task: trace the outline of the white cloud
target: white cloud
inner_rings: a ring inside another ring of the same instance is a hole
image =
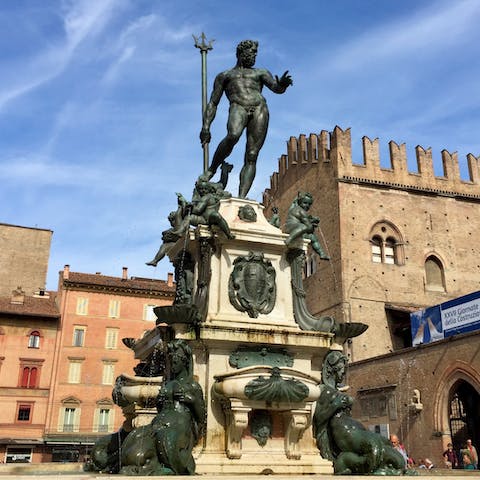
[[[88,35],[97,33],[102,30],[107,23],[114,9],[118,9],[119,3],[114,0],[69,0],[63,2],[64,16],[63,22],[67,40],[66,48],[72,52]]]
[[[104,51],[104,55],[109,61],[102,79],[103,87],[110,87],[122,77],[146,78],[156,76],[161,72],[160,78],[162,82],[177,84],[184,81],[191,76],[185,73],[192,68],[192,56],[190,49],[186,55],[188,44],[185,39],[191,39],[191,32],[198,28],[194,25],[177,25],[173,26],[170,20],[157,13],[140,16],[127,24],[112,42],[111,46]]]
[[[2,88],[0,92],[0,111],[11,101],[25,94],[56,77],[64,68],[63,52],[56,52],[44,56],[41,62],[35,60],[28,65],[24,66],[23,71],[18,75],[14,83]],[[51,57],[54,57],[52,62]]]
[[[379,60],[389,59],[393,62],[399,61],[399,56],[410,56],[417,57],[442,52],[445,47],[466,42],[468,38],[468,32],[477,32],[480,18],[480,3],[475,0],[460,0],[453,2],[437,2],[422,10],[414,12],[410,17],[391,22],[369,31],[359,38],[354,38],[340,48],[337,52],[333,52],[326,69],[333,68],[343,71],[352,71]]]
[[[22,96],[54,79],[63,72],[71,60],[76,49],[88,36],[97,34],[105,27],[112,15],[121,6],[121,2],[113,0],[81,0],[63,2],[63,25],[65,33],[64,43],[53,45],[49,50],[40,52],[34,59],[21,58],[15,67],[15,73],[13,77],[0,91],[0,111],[11,101]]]
[[[45,155],[49,155],[54,147],[57,141],[61,135],[63,128],[69,125],[76,114],[77,110],[76,105],[72,102],[67,102],[60,110],[57,114],[50,134],[47,140],[43,149]]]
[[[115,81],[121,69],[122,65],[126,63],[134,54],[137,49],[139,39],[144,33],[148,31],[157,18],[154,14],[141,16],[128,24],[128,25],[120,34],[116,43],[112,46],[111,53],[114,58],[103,76],[102,81],[105,84],[110,84]]]

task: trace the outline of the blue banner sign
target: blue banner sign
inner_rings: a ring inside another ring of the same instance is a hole
[[[446,338],[453,335],[480,329],[480,291],[478,291],[443,303],[426,309],[410,313],[412,340],[412,346],[424,343],[428,343]]]

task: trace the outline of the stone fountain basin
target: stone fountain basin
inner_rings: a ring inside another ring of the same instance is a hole
[[[142,404],[147,402],[156,398],[163,382],[163,376],[149,377],[137,376],[133,376],[126,374],[121,375],[122,386],[119,388],[124,398],[133,403],[134,402]]]
[[[314,402],[319,398],[320,394],[320,386],[319,388],[320,379],[289,367],[274,367],[263,365],[247,367],[235,371],[214,376],[215,380],[213,387],[213,391],[219,395],[230,399],[249,400],[245,392],[245,387],[252,381],[261,377],[267,378],[272,376],[273,370],[279,371],[282,379],[287,380],[292,379],[304,383],[308,388],[308,396],[301,401],[303,402]]]

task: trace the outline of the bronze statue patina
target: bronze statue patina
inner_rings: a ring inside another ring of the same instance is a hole
[[[84,471],[96,471],[104,473],[118,473],[121,467],[120,458],[121,446],[129,432],[122,428],[120,428],[117,432],[102,437],[96,441],[91,452],[91,459],[85,464]]]
[[[174,275],[176,287],[174,305],[188,305],[192,304],[194,287],[194,278],[195,262],[191,254],[183,248],[177,255],[172,262],[175,268]]]
[[[218,212],[220,199],[230,198],[231,194],[224,190],[227,183],[229,174],[233,167],[230,163],[224,162],[221,167],[221,175],[220,182],[210,182],[208,175],[203,174],[199,176],[195,185],[192,196],[192,201],[189,203],[181,193],[176,193],[178,207],[167,216],[171,226],[172,227],[162,232],[162,243],[154,258],[145,264],[151,266],[156,266],[165,256],[170,251],[173,246],[185,233],[190,225],[206,224],[210,226],[217,225],[229,238],[233,238],[227,224]]]
[[[259,314],[269,314],[275,306],[277,289],[276,284],[276,272],[270,260],[266,259],[263,253],[250,251],[247,255],[237,257],[233,262],[234,268],[230,276],[228,286],[228,291],[230,303],[239,311],[248,313],[249,317],[253,318],[257,318]]]
[[[121,448],[121,474],[132,475],[191,475],[195,473],[195,464],[192,454],[192,449],[202,435],[205,427],[206,412],[202,389],[193,378],[192,351],[184,340],[174,340],[168,343],[167,352],[167,366],[166,379],[159,393],[157,400],[157,407],[158,413],[149,425],[140,427],[129,433]]]
[[[339,390],[339,386],[343,382],[347,365],[347,358],[341,351],[330,351],[323,362],[321,393],[317,403],[314,416],[313,427],[318,447],[323,457],[333,461],[335,474],[363,474],[396,475],[404,473],[405,462],[401,454],[392,447],[388,439],[369,431],[359,422],[353,419],[350,412],[353,402],[353,398]]]
[[[280,228],[281,222],[278,208],[276,207],[272,207],[272,215],[270,219],[268,220],[270,224],[277,228]]]
[[[312,248],[319,256],[323,260],[329,260],[330,258],[324,251],[317,237],[314,232],[319,224],[319,218],[308,214],[308,212],[313,202],[313,198],[311,194],[307,192],[299,192],[296,198],[292,203],[289,209],[285,228],[289,236],[285,242],[289,246],[298,238],[303,238],[310,239]]]
[[[207,181],[202,175],[196,182],[195,189],[198,195],[198,199],[193,201],[188,207],[189,213],[184,217],[177,230],[171,233],[181,236],[183,236],[190,225],[195,226],[202,224],[210,226],[214,225],[220,228],[230,240],[234,238],[226,221],[219,212],[220,202],[221,198],[218,193],[218,184]]]
[[[273,367],[271,371],[270,377],[260,376],[252,380],[245,386],[244,393],[250,400],[265,401],[268,403],[277,402],[295,403],[300,402],[308,396],[309,392],[308,386],[299,380],[292,378],[282,378],[281,371],[278,367]]]
[[[205,109],[200,139],[203,145],[211,141],[210,126],[215,117],[217,107],[224,92],[230,103],[229,116],[227,126],[227,135],[218,145],[207,173],[211,178],[230,154],[246,128],[247,141],[243,167],[240,174],[239,197],[246,198],[254,179],[256,171],[256,163],[260,150],[264,143],[268,129],[269,115],[266,101],[261,92],[264,85],[275,93],[282,94],[292,84],[292,80],[287,71],[279,78],[273,76],[268,70],[254,68],[258,47],[258,42],[250,40],[244,40],[237,45],[237,62],[236,66],[217,75],[209,102]]]
[[[172,211],[168,216],[168,218],[171,228],[168,229],[162,232],[162,243],[154,258],[145,264],[151,266],[156,266],[165,256],[171,248],[180,237],[175,231],[177,230],[186,214],[186,208],[187,202],[181,193],[177,193],[177,198],[178,206],[176,211]]]
[[[257,215],[255,211],[251,205],[244,205],[239,208],[238,212],[238,216],[242,221],[249,222],[256,222],[257,220]]]
[[[259,446],[264,447],[269,439],[272,437],[273,428],[273,424],[271,414],[266,410],[254,410],[251,417],[250,422],[250,429],[252,437],[255,438]]]

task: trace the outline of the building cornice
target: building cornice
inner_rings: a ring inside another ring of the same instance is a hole
[[[480,195],[470,194],[432,188],[404,184],[358,177],[348,176],[343,176],[338,178],[337,182],[372,186],[379,188],[392,189],[425,195],[440,196],[454,198],[460,200],[464,200],[480,202]]]
[[[163,291],[152,289],[137,287],[102,285],[96,285],[83,282],[64,280],[63,283],[63,288],[66,290],[77,290],[92,291],[98,293],[113,293],[134,296],[149,296],[170,298],[174,298],[174,291]]]

